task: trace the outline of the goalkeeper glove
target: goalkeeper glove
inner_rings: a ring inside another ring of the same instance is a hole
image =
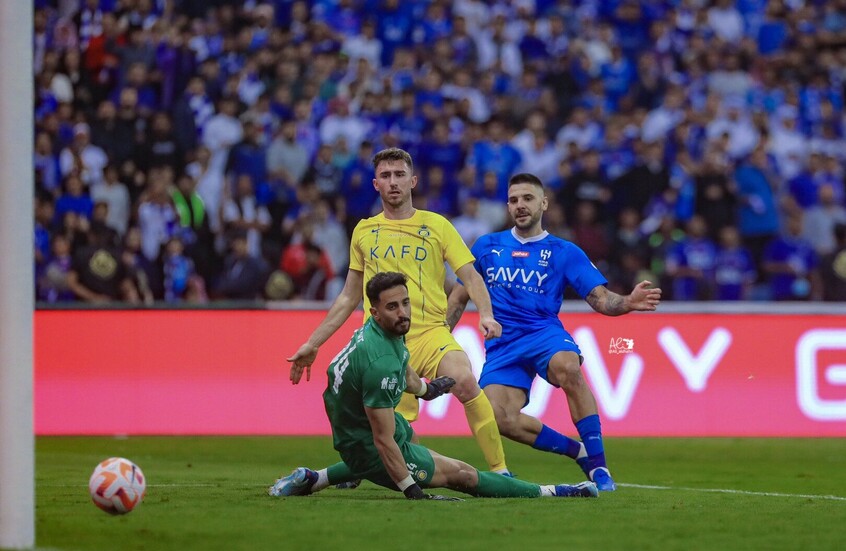
[[[415,483],[403,490],[404,495],[411,500],[427,500],[450,501],[464,501],[460,498],[440,495],[432,495],[424,493],[421,487]]]
[[[453,378],[444,376],[445,377],[438,377],[428,382],[423,381],[423,386],[420,393],[416,395],[424,400],[432,400],[448,392],[455,385],[455,381]]]

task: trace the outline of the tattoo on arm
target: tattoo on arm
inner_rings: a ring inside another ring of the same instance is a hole
[[[453,304],[447,313],[446,320],[449,326],[451,332],[454,330],[464,311],[467,305]]]
[[[585,299],[594,310],[602,314],[610,316],[618,316],[628,313],[625,303],[625,298],[619,294],[609,291],[603,286],[598,286],[591,291]]]

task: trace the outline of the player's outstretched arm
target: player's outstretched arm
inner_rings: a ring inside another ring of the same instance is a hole
[[[652,311],[656,310],[660,301],[662,292],[660,288],[651,288],[651,281],[642,281],[636,285],[631,294],[623,296],[608,290],[603,284],[594,288],[585,299],[594,310],[604,315],[613,316],[623,315],[632,311]]]
[[[480,318],[479,326],[480,330],[484,335],[486,340],[496,338],[502,335],[502,326],[494,319],[490,297],[486,286],[483,279],[475,269],[472,263],[468,263],[456,270],[456,275],[460,278],[479,312]]]
[[[394,433],[396,428],[393,408],[372,408],[365,406],[364,409],[370,423],[373,436],[373,441],[385,468],[392,480],[409,499],[426,499],[427,497],[422,490],[414,481],[409,472],[402,454],[394,438]]]
[[[448,302],[446,320],[449,325],[450,331],[453,331],[465,310],[470,297],[465,287],[461,283],[457,282],[452,289],[448,298]]]
[[[295,354],[289,357],[287,361],[292,362],[290,373],[290,379],[293,384],[298,384],[305,369],[306,373],[306,380],[310,380],[310,368],[316,358],[319,347],[329,339],[348,318],[362,300],[363,272],[351,269],[348,272],[344,287],[339,296],[335,299],[326,316],[310,337],[306,343],[302,344]]]

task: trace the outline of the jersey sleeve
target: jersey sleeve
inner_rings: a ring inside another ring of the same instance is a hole
[[[458,232],[450,222],[444,219],[443,228],[443,243],[444,257],[447,262],[454,272],[466,264],[475,261],[474,255],[470,251]]]
[[[362,230],[363,221],[360,221],[354,228],[350,241],[350,248],[349,255],[350,259],[349,264],[349,269],[364,272],[364,261],[363,252],[358,245]]]
[[[404,386],[398,379],[399,370],[397,366],[398,361],[396,357],[385,355],[374,360],[364,372],[362,379],[362,401],[364,406],[372,408],[393,408],[396,401],[395,397],[402,392]]]
[[[580,247],[572,245],[569,252],[566,256],[566,263],[563,269],[565,269],[569,283],[583,299],[597,286],[607,284],[607,280],[590,260]]]

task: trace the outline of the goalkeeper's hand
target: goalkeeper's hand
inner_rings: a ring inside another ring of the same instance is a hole
[[[444,377],[438,377],[426,383],[426,390],[424,394],[419,397],[425,400],[432,400],[439,397],[448,392],[457,382],[451,377],[442,376]]]
[[[413,484],[403,491],[403,492],[407,499],[414,500],[427,500],[450,501],[463,501],[461,498],[448,496],[426,494],[418,484]]]

